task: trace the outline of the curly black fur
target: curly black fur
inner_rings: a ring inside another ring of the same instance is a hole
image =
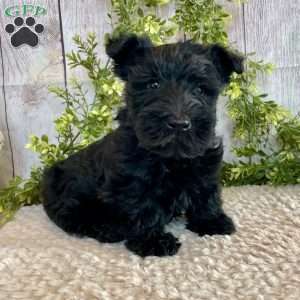
[[[42,187],[43,202],[46,213],[56,224],[68,233],[95,238],[101,242],[118,242],[126,239],[126,247],[141,256],[155,255],[162,256],[175,254],[181,245],[171,233],[164,232],[164,227],[176,216],[185,211],[187,219],[187,228],[201,235],[208,234],[230,234],[235,231],[233,221],[224,214],[220,197],[219,172],[223,151],[221,139],[215,137],[216,109],[216,99],[233,72],[242,72],[242,58],[217,45],[203,46],[189,41],[154,47],[148,38],[129,35],[109,40],[106,50],[108,55],[114,60],[114,71],[126,83],[124,92],[125,106],[119,113],[119,128],[91,145],[45,171]]]

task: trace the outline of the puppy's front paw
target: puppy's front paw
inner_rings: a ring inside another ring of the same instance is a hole
[[[231,218],[224,214],[220,214],[217,218],[207,220],[195,221],[189,221],[187,225],[187,229],[197,233],[201,236],[206,235],[229,235],[235,232],[236,231],[235,226]]]
[[[177,238],[170,233],[162,233],[155,235],[150,238],[146,239],[140,239],[128,240],[125,244],[127,248],[136,254],[142,257],[151,256],[171,256],[176,254],[181,245]]]

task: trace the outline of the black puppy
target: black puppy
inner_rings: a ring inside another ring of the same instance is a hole
[[[126,247],[140,256],[154,255],[158,256],[173,255],[178,251],[180,244],[172,234],[164,232],[164,227],[176,216],[185,211],[187,219],[187,228],[201,235],[230,234],[235,230],[232,220],[224,214],[220,197],[219,172],[223,152],[222,141],[215,136],[216,108],[217,97],[228,81],[233,72],[242,73],[242,58],[217,45],[205,46],[188,41],[160,46],[153,46],[148,38],[129,35],[113,39],[108,42],[106,50],[114,63],[114,71],[126,83],[124,97],[126,105],[119,113],[119,128],[102,139],[47,170],[44,175],[42,191],[46,213],[59,226],[68,233],[95,238],[101,242],[118,242],[126,239]]]

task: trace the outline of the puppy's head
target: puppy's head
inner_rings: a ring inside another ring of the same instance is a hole
[[[129,35],[109,40],[106,49],[107,54],[113,59],[115,74],[125,81],[125,99],[130,122],[135,131],[141,146],[164,157],[177,158],[192,158],[202,154],[210,147],[216,121],[216,101],[220,92],[229,81],[232,72],[242,73],[243,69],[243,59],[239,56],[218,45],[203,46],[190,41],[158,46],[154,46],[147,37],[139,37],[135,35]]]

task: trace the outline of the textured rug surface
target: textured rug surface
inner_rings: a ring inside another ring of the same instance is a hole
[[[13,220],[0,230],[0,299],[10,300],[14,299],[31,300],[39,299],[60,300],[158,300],[167,299],[178,300],[253,299],[257,300],[300,299],[300,186],[280,188],[258,187],[227,188],[223,192],[224,205],[227,212],[235,221],[238,231],[234,236],[206,236],[201,238],[185,229],[182,221],[176,221],[167,228],[180,238],[183,245],[176,256],[167,258],[150,257],[142,259],[128,252],[122,243],[114,244],[101,244],[91,239],[80,239],[69,236],[52,224],[47,218],[40,206],[22,208]]]

